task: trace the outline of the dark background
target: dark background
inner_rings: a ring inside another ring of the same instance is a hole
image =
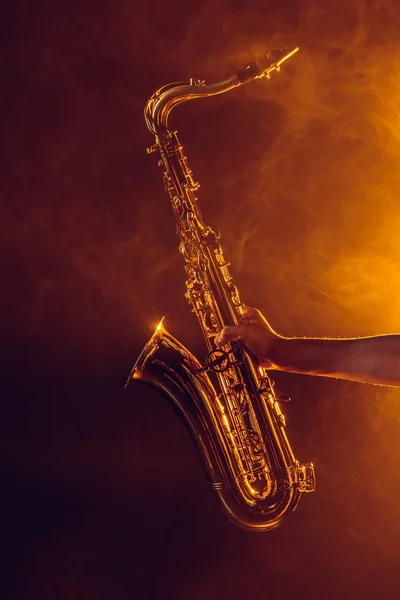
[[[16,1],[1,10],[1,189],[2,475],[1,533],[3,549],[2,596],[20,599],[113,600],[160,598],[179,600],[270,598],[275,599],[398,598],[400,559],[399,390],[281,373],[274,376],[281,391],[294,399],[285,409],[289,436],[298,458],[316,463],[318,486],[278,530],[260,535],[239,530],[224,518],[208,487],[191,439],[172,409],[154,392],[139,385],[124,393],[123,386],[132,364],[161,316],[166,315],[167,328],[200,356],[204,348],[198,327],[184,299],[184,272],[175,237],[173,218],[154,157],[146,156],[145,147],[153,142],[141,114],[147,98],[162,84],[195,76],[218,81],[267,49],[298,44],[302,51],[268,82],[261,81],[219,97],[185,104],[173,116],[196,177],[202,184],[200,199],[205,218],[221,230],[224,249],[244,301],[261,309],[281,335],[354,336],[399,331],[400,53],[400,10],[396,0],[318,0],[167,2],[162,3],[92,0]]]

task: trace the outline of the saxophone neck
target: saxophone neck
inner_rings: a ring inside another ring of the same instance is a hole
[[[168,84],[156,91],[146,104],[145,111],[145,117],[148,128],[158,138],[169,136],[171,132],[168,128],[168,117],[173,108],[179,104],[197,98],[208,97],[224,93],[232,89],[258,79],[265,77],[269,79],[273,71],[279,71],[282,64],[299,50],[298,46],[267,52],[255,60],[250,62],[228,79],[208,85],[204,80],[192,78],[189,82],[180,82]]]
[[[173,108],[179,104],[196,98],[207,97],[220,94],[241,85],[236,75],[228,79],[214,84],[206,84],[204,80],[193,78],[188,82],[181,82],[173,83],[163,87],[156,91],[146,104],[145,113],[145,117],[147,125],[150,130],[156,137],[161,138],[169,136],[171,132],[168,128],[168,118]]]

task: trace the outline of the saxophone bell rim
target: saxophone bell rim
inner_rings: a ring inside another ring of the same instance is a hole
[[[124,390],[126,389],[131,381],[136,378],[135,374],[140,363],[142,363],[144,356],[147,356],[149,346],[153,346],[156,338],[163,334],[165,332],[164,323],[166,317],[164,315],[155,328],[151,337],[144,346],[132,368],[124,386]]]

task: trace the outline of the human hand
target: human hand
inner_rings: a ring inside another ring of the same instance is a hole
[[[243,322],[236,326],[228,326],[223,329],[215,341],[217,346],[222,346],[230,342],[238,340],[242,340],[247,349],[256,357],[260,366],[271,368],[275,367],[274,360],[274,353],[277,339],[283,339],[275,332],[258,309],[243,306]]]

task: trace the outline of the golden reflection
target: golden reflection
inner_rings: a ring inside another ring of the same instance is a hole
[[[163,329],[163,325],[165,318],[164,316],[159,322],[156,327],[155,330],[157,332],[161,331]]]

